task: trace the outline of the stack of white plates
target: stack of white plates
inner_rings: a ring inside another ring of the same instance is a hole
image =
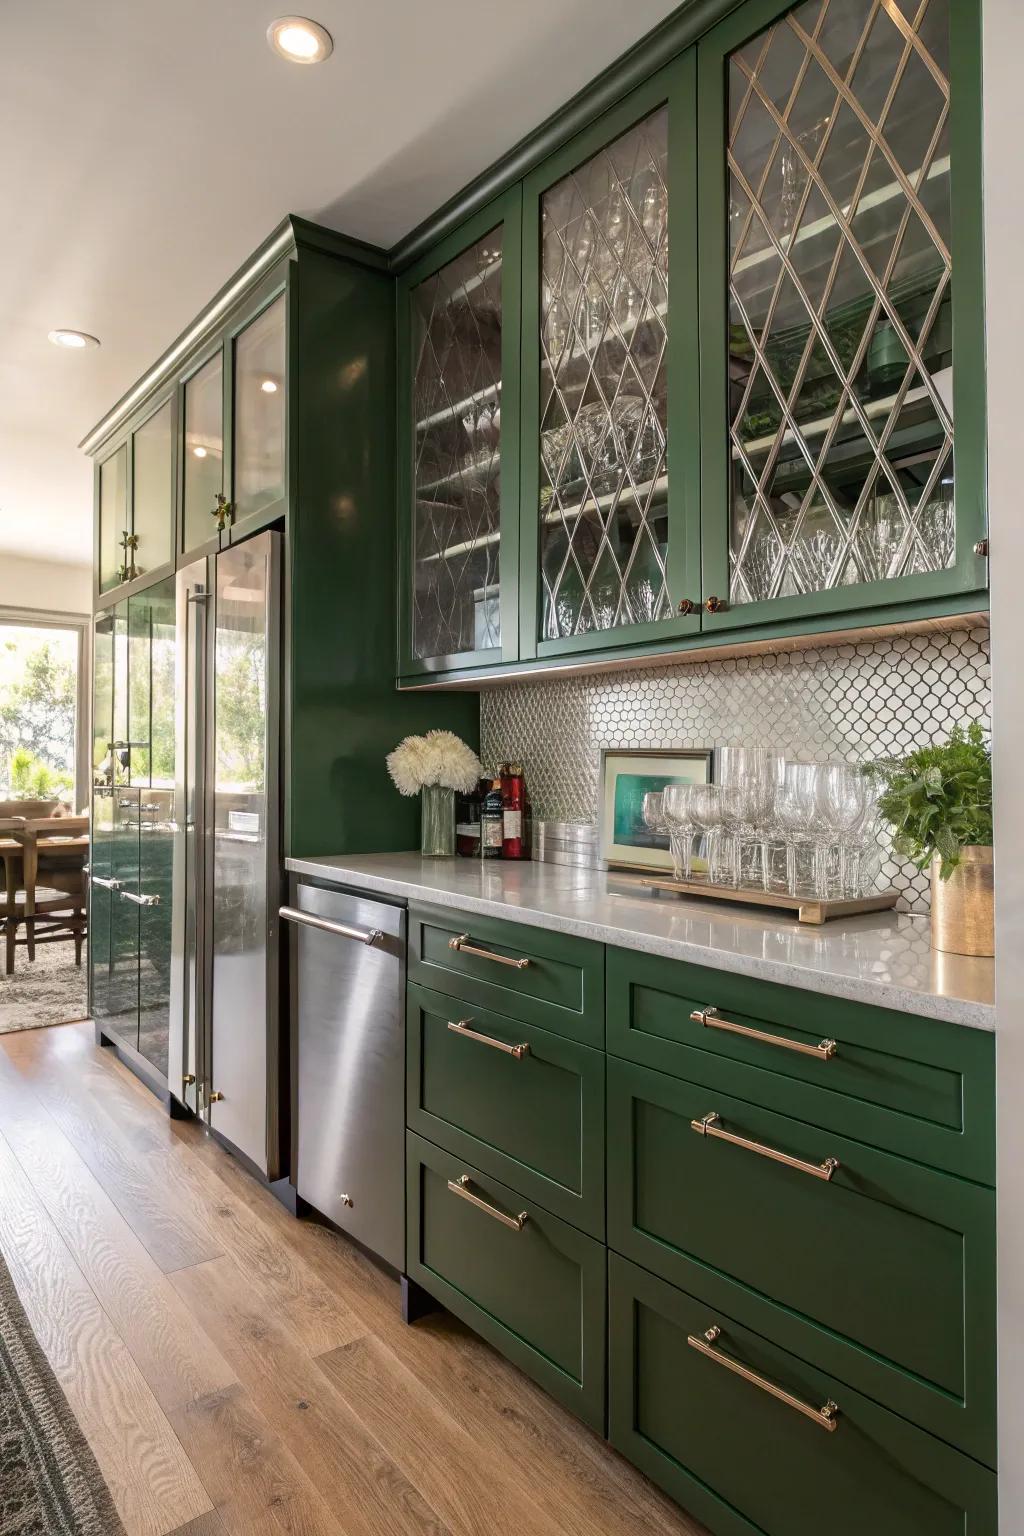
[[[598,833],[597,827],[593,824],[551,820],[535,820],[533,824],[533,858],[539,861],[593,868],[600,867]]]

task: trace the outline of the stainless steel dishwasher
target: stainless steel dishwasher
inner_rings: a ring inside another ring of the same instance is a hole
[[[292,957],[292,1027],[296,1032],[297,1131],[295,1181],[298,1196],[399,1271],[404,1268],[404,1038],[406,939],[406,908],[356,894],[298,882],[294,905],[281,908],[281,916],[294,926]]]

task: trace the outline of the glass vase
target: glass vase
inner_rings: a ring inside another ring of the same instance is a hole
[[[453,789],[435,785],[423,787],[421,791],[421,855],[425,857],[449,857],[455,854],[455,797]]]

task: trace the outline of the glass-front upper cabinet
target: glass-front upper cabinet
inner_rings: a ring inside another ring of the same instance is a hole
[[[513,660],[517,653],[518,383],[520,240],[518,187],[485,210],[399,280],[399,420],[402,425],[399,466],[399,508],[403,588],[401,615],[401,670],[409,674]]]
[[[670,293],[692,287],[694,268],[694,59],[688,54],[529,175],[524,186],[523,515],[524,655],[574,652],[692,632],[699,624],[699,582],[695,327],[673,327]]]
[[[974,6],[951,0],[874,4],[869,0],[808,0],[787,11],[754,2],[717,27],[700,45],[702,360],[706,589],[711,623],[740,624],[980,589],[986,565],[973,546],[984,534],[980,277],[971,244],[979,228],[977,142],[977,20]]]
[[[183,550],[188,551],[204,544],[218,534],[218,499],[223,493],[224,423],[222,351],[218,351],[184,383],[183,520]]]
[[[98,469],[98,571],[100,592],[109,590],[125,579],[125,569],[130,553],[126,543],[130,536],[128,488],[128,445],[123,444],[100,463]]]
[[[286,460],[286,299],[282,293],[243,328],[234,339],[233,392],[234,396],[232,501],[234,505],[233,522],[235,526],[250,517],[269,518],[284,511]]]
[[[174,439],[173,402],[169,398],[134,432],[132,440],[133,464],[132,498],[134,547],[132,552],[137,575],[147,574],[172,560],[174,549]]]

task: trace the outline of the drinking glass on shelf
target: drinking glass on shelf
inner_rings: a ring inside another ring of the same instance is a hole
[[[664,811],[664,801],[663,792],[652,792],[644,793],[642,808],[642,814],[645,825],[651,832],[663,836],[668,830]]]
[[[763,747],[722,747],[718,753],[718,782],[724,787],[723,818],[735,840],[733,863],[736,883],[766,889],[768,881],[766,841],[777,786],[780,781],[784,757],[780,751]]]
[[[717,784],[699,784],[690,786],[689,809],[695,831],[702,836],[705,846],[708,882],[712,884],[717,883],[719,872],[719,843],[722,813],[722,795],[721,786]]]
[[[851,877],[850,866],[859,833],[867,808],[867,781],[859,766],[841,762],[831,762],[821,765],[819,796],[827,827],[834,834],[836,853],[836,881],[841,895],[851,894],[850,886],[857,883],[855,877]],[[823,883],[827,887],[830,883],[830,870],[826,869]]]
[[[776,828],[786,847],[786,885],[789,895],[810,894],[813,890],[813,831],[816,812],[816,765],[786,760],[776,799]]]
[[[691,793],[695,787],[691,784],[668,785],[663,793],[664,817],[669,829],[670,846],[672,851],[675,879],[689,882],[693,877],[692,854],[694,833],[696,829],[691,810]]]

